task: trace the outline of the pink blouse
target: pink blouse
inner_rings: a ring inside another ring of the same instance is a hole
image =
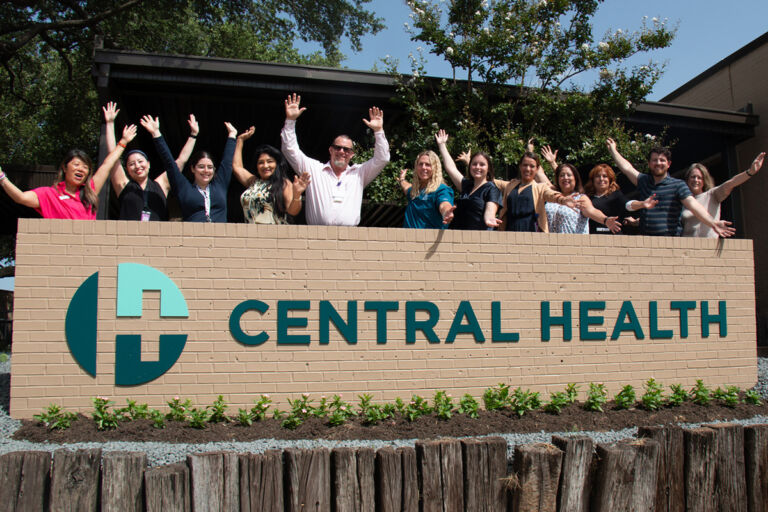
[[[40,204],[36,211],[41,214],[44,218],[57,219],[94,220],[96,217],[96,212],[86,208],[80,199],[79,194],[72,195],[66,192],[65,182],[63,181],[54,186],[36,188],[32,190],[37,196]],[[95,190],[95,187],[92,180],[89,180],[89,186]]]

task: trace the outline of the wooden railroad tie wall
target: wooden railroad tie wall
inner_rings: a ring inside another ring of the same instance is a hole
[[[424,511],[545,512],[549,511],[598,512],[632,511],[765,512],[768,508],[768,425],[714,424],[689,430],[673,426],[639,428],[639,438],[595,446],[591,438],[554,436],[550,443],[515,446],[513,472],[509,472],[506,443],[502,438],[420,441],[414,447],[352,448],[270,451],[260,454],[216,452],[188,456],[186,462],[147,469],[147,457],[145,453],[102,452],[98,449],[46,452],[15,452],[0,456],[0,501],[8,511],[76,510],[81,511],[252,511],[267,512],[332,511]]]

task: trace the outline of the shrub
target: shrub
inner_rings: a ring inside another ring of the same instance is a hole
[[[572,403],[567,393],[568,392],[555,392],[550,395],[550,402],[544,407],[545,411],[554,414],[559,414],[564,407],[566,407]]]
[[[469,394],[465,394],[460,400],[458,410],[457,410],[459,414],[463,414],[471,418],[476,419],[479,417],[479,404],[477,400]]]
[[[762,405],[761,395],[757,391],[753,390],[747,390],[744,394],[744,402],[748,404],[755,405]]]
[[[533,392],[528,389],[524,391],[519,386],[513,392],[510,404],[511,409],[518,414],[521,418],[526,412],[537,409],[541,406],[540,394],[537,392]]]
[[[454,407],[451,395],[446,393],[445,391],[436,391],[433,401],[433,410],[439,419],[446,420],[451,418]]]
[[[607,401],[607,391],[602,383],[597,384],[595,383],[590,383],[587,398],[584,404],[584,409],[590,411],[604,412],[602,407]]]
[[[94,406],[94,412],[92,413],[92,417],[95,421],[98,430],[116,429],[119,423],[118,415],[113,412],[109,411],[110,406],[115,403],[104,397],[96,397],[91,399]]]
[[[679,406],[683,404],[688,398],[688,394],[684,389],[681,384],[674,384],[670,386],[671,393],[668,398],[667,403],[671,406]]]
[[[192,407],[191,400],[187,399],[183,403],[177,395],[173,399],[167,402],[170,409],[166,415],[166,419],[173,421],[185,422],[188,416],[188,412]]]
[[[567,397],[569,404],[575,403],[578,398],[579,388],[578,384],[573,383],[569,383],[566,387],[565,393]]]
[[[619,393],[615,395],[614,399],[617,409],[628,409],[635,405],[636,398],[636,394],[633,386],[629,385],[625,385]]]
[[[58,404],[51,404],[41,414],[32,416],[34,419],[45,426],[50,430],[62,430],[70,428],[72,422],[77,419],[77,415],[74,413],[64,411]]]
[[[650,378],[644,385],[646,391],[641,400],[643,406],[646,410],[653,411],[657,410],[664,406],[663,386],[657,382],[654,378]]]
[[[693,387],[690,392],[691,401],[698,405],[705,406],[710,404],[712,398],[710,389],[706,387],[701,379],[698,379]]]
[[[228,407],[225,402],[222,395],[218,395],[217,399],[216,399],[212,405],[208,407],[210,414],[208,421],[211,423],[228,422],[229,420],[225,414],[226,410]]]
[[[486,410],[497,410],[502,409],[510,405],[509,390],[509,386],[500,382],[497,388],[487,388],[483,395],[483,401]]]

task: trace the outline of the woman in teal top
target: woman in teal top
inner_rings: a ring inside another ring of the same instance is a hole
[[[426,228],[441,229],[446,227],[452,220],[455,207],[453,205],[454,195],[452,190],[443,182],[442,169],[438,155],[432,151],[425,151],[418,155],[415,164],[413,186],[405,180],[407,170],[403,169],[398,180],[409,203],[406,208],[403,228]]]

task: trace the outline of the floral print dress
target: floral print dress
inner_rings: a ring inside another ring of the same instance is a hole
[[[273,200],[272,199],[269,182],[256,178],[253,184],[243,192],[240,199],[246,222],[256,224],[287,224],[286,219],[275,214]]]

